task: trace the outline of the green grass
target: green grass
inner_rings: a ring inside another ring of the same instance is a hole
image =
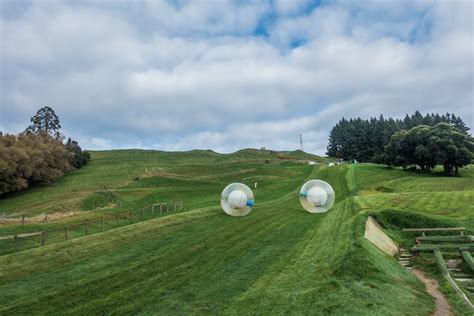
[[[129,314],[294,314],[429,315],[435,306],[419,281],[392,258],[384,254],[363,238],[364,223],[368,213],[378,215],[390,235],[396,235],[403,222],[415,225],[420,218],[443,225],[448,221],[473,229],[470,198],[455,200],[457,206],[448,205],[453,214],[439,211],[429,203],[405,210],[400,202],[410,189],[403,185],[402,178],[441,182],[452,181],[447,187],[456,186],[458,190],[434,190],[427,183],[420,192],[433,195],[441,203],[451,193],[469,193],[473,188],[465,185],[472,174],[459,178],[440,178],[367,164],[327,168],[302,164],[303,159],[317,160],[298,152],[280,154],[253,150],[243,150],[231,155],[222,155],[207,151],[172,153],[145,151],[94,152],[91,164],[64,177],[57,185],[43,186],[9,196],[1,201],[0,212],[13,212],[19,208],[32,214],[49,209],[48,203],[58,203],[70,210],[87,210],[76,217],[45,224],[1,227],[2,232],[25,231],[46,227],[52,228],[122,210],[138,208],[160,200],[183,199],[188,211],[109,230],[65,241],[0,257],[0,314],[97,314],[106,313]],[[219,208],[219,195],[225,185],[233,181],[242,181],[250,185],[258,180],[258,187],[255,191],[256,206],[248,216],[241,218],[227,217]],[[315,178],[327,180],[336,192],[336,203],[330,212],[317,215],[304,212],[298,202],[298,191],[303,181]],[[104,186],[113,190],[123,204],[123,208],[107,205],[95,211],[88,210],[95,190]],[[394,214],[416,214],[399,222]],[[455,301],[455,311],[460,313],[462,305]],[[398,239],[408,242],[408,237],[400,235]]]

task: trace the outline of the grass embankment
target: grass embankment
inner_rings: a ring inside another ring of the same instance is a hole
[[[227,217],[218,207],[218,196],[224,182],[242,180],[242,175],[229,175],[216,178],[200,202],[202,206],[216,205],[217,207],[191,211],[120,228],[107,232],[0,257],[0,291],[5,294],[0,297],[0,313],[98,313],[105,312],[128,313],[253,313],[341,313],[398,315],[403,314],[427,314],[433,309],[433,302],[417,279],[397,264],[395,260],[383,254],[362,238],[364,216],[360,215],[354,199],[359,188],[352,170],[346,167],[319,168],[287,162],[271,165],[259,162],[252,167],[256,169],[251,176],[260,180],[256,194],[256,206],[249,216],[242,218]],[[298,189],[305,179],[320,178],[332,183],[337,195],[336,204],[330,212],[322,215],[309,214],[301,209],[297,196]],[[124,190],[144,186],[139,182],[124,184]],[[185,168],[182,174],[197,173],[202,169]],[[228,173],[243,163],[237,163],[220,172]],[[199,187],[190,177],[188,191]],[[179,165],[173,164],[174,173],[179,174]],[[150,181],[165,181],[158,177]]]

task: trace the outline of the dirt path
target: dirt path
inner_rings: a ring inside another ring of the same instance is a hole
[[[435,298],[436,302],[436,307],[435,312],[431,315],[436,316],[452,316],[451,308],[443,294],[438,290],[438,285],[437,281],[427,277],[421,270],[411,269],[412,273],[421,281],[426,285],[427,291],[431,296]]]

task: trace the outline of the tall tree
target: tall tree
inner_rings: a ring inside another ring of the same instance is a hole
[[[390,142],[385,146],[384,156],[384,161],[389,167],[400,166],[405,168],[409,165],[409,161],[404,156],[402,152],[401,144],[401,140],[406,136],[406,130],[401,130],[394,133],[391,138]]]
[[[432,127],[428,143],[428,148],[431,156],[437,164],[443,165],[445,175],[446,174],[450,174],[454,168],[456,176],[458,172],[459,167],[462,167],[471,163],[474,153],[474,141],[472,137],[463,133],[462,131],[446,123],[440,123]]]
[[[422,170],[431,170],[437,165],[442,165],[445,174],[449,174],[454,170],[456,175],[458,175],[458,169],[471,163],[474,153],[474,142],[472,137],[464,133],[450,124],[442,122],[434,126],[419,125],[407,131],[403,130],[395,133],[392,137],[390,142],[385,146],[385,163],[390,166],[401,166],[405,168],[410,165],[417,165]]]
[[[55,113],[53,109],[48,106],[45,106],[37,111],[37,112],[30,120],[32,124],[25,130],[26,133],[41,134],[46,134],[58,138],[60,135],[60,131],[61,127],[58,116]]]

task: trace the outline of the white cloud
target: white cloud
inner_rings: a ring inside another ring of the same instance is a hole
[[[269,9],[268,4],[264,1],[253,1],[249,3],[235,3],[229,0],[217,1],[185,1],[184,4],[171,3],[167,1],[153,0],[144,0],[145,11],[150,19],[150,23],[160,32],[167,34],[188,36],[197,34],[201,35],[230,34],[246,34],[250,32],[256,27],[260,15]]]
[[[460,115],[473,127],[473,18],[471,2],[396,1],[367,3],[333,2],[307,12],[308,2],[278,1],[272,9],[265,0],[240,4],[190,1],[177,5],[152,0],[141,5],[114,1],[67,3],[37,1],[12,17],[1,17],[1,112],[0,124],[5,131],[18,132],[41,105],[51,105],[58,113],[65,128],[86,148],[148,147],[172,149],[210,148],[227,152],[243,147],[298,148],[298,133],[303,132],[308,151],[324,154],[329,129],[343,116],[403,116],[416,110],[441,112],[452,111]],[[268,36],[256,35],[255,30],[264,20]],[[277,17],[268,22],[272,12]]]
[[[80,137],[78,138],[77,138],[81,146],[90,150],[104,150],[111,149],[112,147],[110,140],[94,137]]]
[[[275,8],[276,12],[282,15],[289,15],[301,13],[306,8],[311,4],[311,0],[276,0],[275,2],[274,0]]]

